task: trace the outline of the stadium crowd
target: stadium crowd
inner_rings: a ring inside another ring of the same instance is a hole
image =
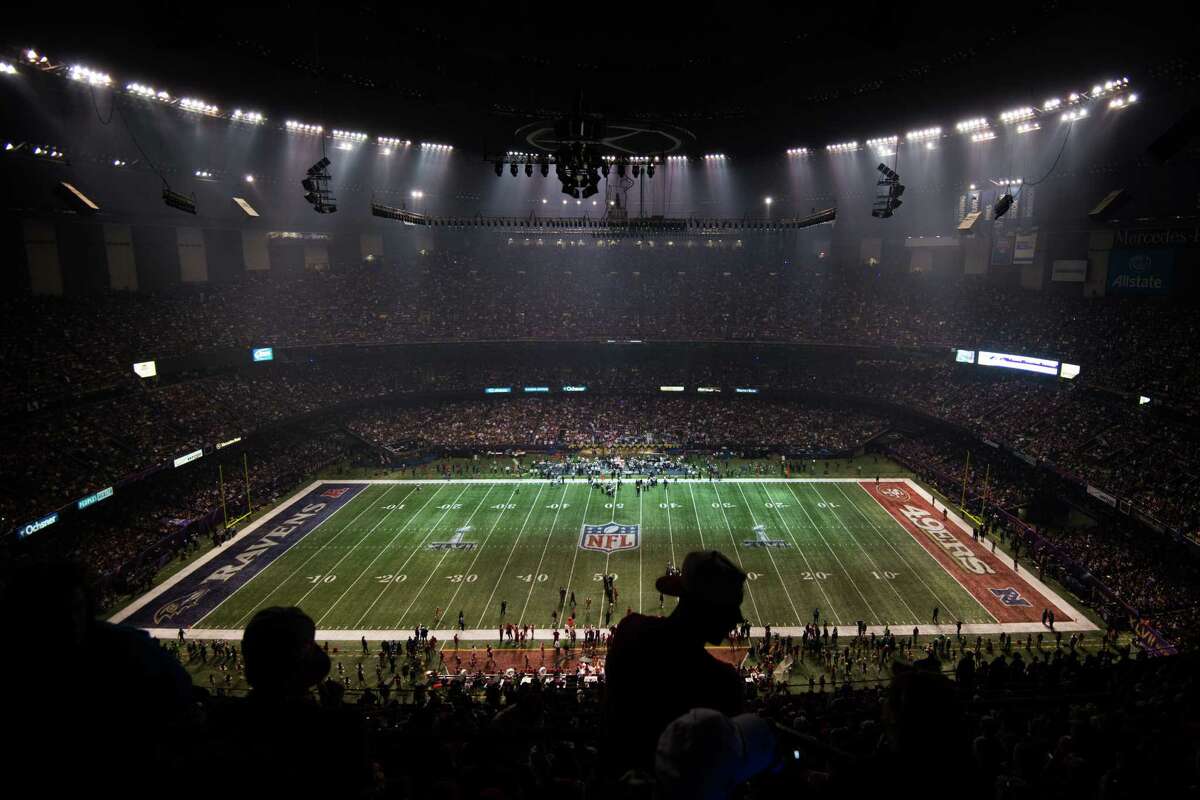
[[[250,275],[232,284],[178,287],[158,294],[103,293],[74,298],[18,297],[0,301],[0,307],[16,334],[3,353],[16,379],[6,385],[0,404],[20,406],[132,381],[131,362],[226,348],[410,341],[546,339],[749,340],[900,346],[978,347],[1045,356],[1083,365],[1082,382],[1168,399],[1194,412],[1198,388],[1190,346],[1200,328],[1196,309],[1140,298],[1087,298],[1055,292],[1029,292],[937,276],[868,274],[855,276],[777,266],[785,257],[735,246],[639,247],[624,241],[617,247],[504,244],[500,238],[454,237],[398,261],[287,275]]]
[[[546,447],[610,447],[628,445],[706,447],[736,446],[754,448],[780,447],[818,454],[852,451],[887,428],[887,421],[863,413],[808,406],[790,402],[678,399],[650,396],[608,396],[600,397],[523,399],[495,402],[473,401],[398,407],[365,412],[348,422],[349,429],[397,453],[423,447],[446,448],[515,445]]]

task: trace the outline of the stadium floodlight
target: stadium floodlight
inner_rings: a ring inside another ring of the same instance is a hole
[[[867,146],[878,151],[893,151],[899,140],[898,136],[893,135],[884,137],[877,137],[866,140]]]
[[[394,137],[377,136],[377,144],[382,147],[389,148],[395,148],[406,147],[412,144],[409,140],[404,140]]]
[[[1026,122],[1018,125],[1016,129],[1018,134],[1022,134],[1040,130],[1041,128],[1040,124],[1036,122]]]
[[[5,61],[0,61],[0,74],[5,74],[14,75],[18,73],[14,65]]]
[[[905,137],[906,141],[912,143],[940,138],[942,131],[941,127],[934,126],[928,128],[913,130],[906,133]]]
[[[981,142],[989,141],[996,138],[996,134],[990,130],[976,132],[971,135],[971,141],[976,143]]]
[[[107,74],[96,71],[80,65],[76,65],[70,68],[68,75],[70,79],[96,86],[112,86],[112,78]]]
[[[181,211],[195,215],[197,212],[197,206],[193,195],[190,197],[174,191],[164,186],[162,196],[166,205]]]
[[[323,126],[305,123],[294,120],[289,120],[285,122],[285,129],[290,132],[311,135],[321,135],[323,132]]]
[[[422,142],[420,146],[423,149],[427,150],[448,152],[453,150],[453,146],[451,145],[426,142]]]
[[[362,142],[367,140],[368,136],[366,133],[357,132],[338,129],[332,129],[331,136],[335,139],[356,142]]]
[[[1058,109],[1062,104],[1063,102],[1061,98],[1050,98],[1043,102],[1041,110],[1044,112],[1051,112]]]
[[[1086,117],[1087,115],[1087,110],[1083,107],[1066,111],[1061,115],[1060,120],[1063,122],[1072,123]]]
[[[230,117],[235,121],[251,124],[262,124],[266,121],[266,117],[262,113],[253,111],[245,111],[236,108]]]
[[[956,124],[956,130],[960,133],[970,133],[987,129],[989,126],[988,120],[984,117],[980,117],[961,121]]]
[[[796,147],[787,149],[787,155],[790,157],[801,157],[808,156],[810,153],[809,149],[805,147]]]
[[[172,101],[172,96],[164,90],[157,90],[150,86],[135,82],[126,85],[126,92],[141,98],[168,103]]]
[[[710,154],[704,154],[704,160],[709,161],[723,161],[727,158],[723,153],[714,153]]]
[[[180,108],[188,111],[210,115],[217,115],[219,112],[219,108],[204,101],[199,99],[186,97],[180,99],[178,104]]]
[[[849,142],[839,143],[827,145],[826,150],[832,153],[842,153],[855,152],[859,150],[859,144],[856,140]]]
[[[1000,122],[1004,124],[1017,124],[1034,118],[1036,114],[1035,110],[1031,107],[1027,106],[1003,112],[999,116]]]

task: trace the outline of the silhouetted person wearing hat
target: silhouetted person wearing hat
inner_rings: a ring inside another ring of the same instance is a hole
[[[370,786],[370,771],[366,756],[365,726],[356,711],[340,705],[340,693],[323,687],[323,702],[318,704],[311,690],[330,672],[330,657],[314,642],[315,624],[301,609],[293,607],[273,607],[258,611],[245,629],[242,646],[246,678],[252,689],[248,698],[216,705],[210,721],[215,740],[210,751],[225,763],[208,767],[210,774],[223,776],[244,796],[363,796]]]
[[[740,608],[746,574],[718,551],[689,553],[679,572],[658,578],[655,588],[680,600],[668,618],[632,614],[622,619],[611,641],[606,664],[607,684],[607,762],[619,776],[631,768],[653,772],[656,746],[660,735],[669,723],[694,708],[710,708],[731,716],[742,710],[743,684],[734,667],[708,654],[705,644],[720,644],[742,619]]]

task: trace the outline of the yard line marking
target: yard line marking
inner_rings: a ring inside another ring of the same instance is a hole
[[[882,568],[878,564],[870,554],[862,545],[853,534],[837,512],[830,507],[830,510],[841,526],[847,533],[867,558],[876,571],[883,572]],[[903,596],[894,585],[892,581],[884,581],[891,588],[893,592],[912,616],[914,621],[918,621],[922,619],[913,610],[909,605]],[[812,488],[815,495],[820,498],[819,502],[826,502],[814,486]],[[898,622],[895,624],[908,624],[904,622]]]
[[[446,506],[448,506],[434,523],[430,526],[428,531],[400,566],[393,574],[399,574],[420,549],[452,508],[467,490],[470,484],[464,484],[461,492]],[[376,597],[363,613],[356,624],[360,624],[387,591],[389,587],[396,584],[392,582],[383,585]],[[440,487],[435,494],[440,492]]]
[[[796,616],[798,625],[802,627],[804,623],[796,608],[788,590],[786,584],[774,558],[770,548],[765,548],[769,558],[780,582],[786,597]],[[752,517],[752,523],[756,526],[758,525],[755,513],[751,510],[750,503],[740,483],[738,481],[737,486],[745,504]]]
[[[411,609],[416,600],[423,594],[424,590],[434,575],[435,572],[439,571],[446,558],[450,555],[451,550],[447,549],[443,553],[435,567],[430,571],[422,585],[413,596],[408,606],[392,627],[395,628],[399,628],[401,622],[403,622],[404,617]],[[493,488],[496,488],[494,483],[489,485],[487,491],[476,507],[466,521],[463,527],[467,527],[486,500]],[[509,501],[516,494],[516,487],[510,496]],[[450,613],[449,607],[447,607],[446,613]],[[502,509],[500,517],[504,512]],[[432,528],[430,532],[432,534]]]
[[[704,542],[702,527],[698,513],[698,507],[695,500],[694,493],[691,482],[688,485],[691,498],[696,519],[698,535],[699,535],[701,543],[701,550],[707,550],[707,547]],[[680,566],[677,563],[676,566]]]
[[[666,498],[666,506],[668,522],[668,529],[672,566],[677,564],[674,547],[672,525],[670,510],[671,504],[669,496],[669,486],[664,483],[664,490]]]
[[[578,538],[573,539],[575,543],[571,567],[566,587],[568,595],[571,590],[571,585],[580,547]],[[589,485],[584,510],[579,529],[581,533],[586,521],[588,510],[590,506],[590,497],[595,490]],[[602,601],[598,606],[598,614],[599,614],[603,604]],[[578,537],[579,533],[574,535]]]
[[[975,600],[978,605],[992,618],[993,622],[1000,622],[990,611],[987,607],[982,604],[958,578],[958,577],[948,570],[931,554],[922,547],[922,552],[926,553],[942,570],[951,576],[955,580],[971,599]],[[865,514],[862,510],[858,508],[856,503],[850,499],[843,489],[838,487],[841,492],[867,521],[880,537],[884,538],[882,533],[879,529]],[[941,607],[950,612],[949,607],[935,594],[930,586],[918,574],[918,577]],[[860,485],[860,489],[880,506],[898,526],[899,524],[887,509],[873,495]],[[890,541],[888,543],[910,570],[913,569]],[[906,529],[900,527],[911,541],[911,537]]]
[[[712,486],[717,498],[717,504],[720,509],[725,522],[732,545],[739,564],[743,572],[746,572],[740,553],[736,547],[736,542],[733,536],[732,531],[719,494],[719,490],[716,489],[716,482],[712,482]],[[760,625],[764,624],[755,599],[751,587],[747,581],[746,588],[751,600],[755,613]],[[693,503],[695,506],[694,492],[693,494]]]
[[[426,501],[392,537],[387,544],[380,548],[378,552],[367,565],[334,602],[325,611],[317,622],[318,624],[343,600],[346,595],[368,571],[379,558],[384,555],[411,523],[416,520],[434,498],[440,493],[441,486],[429,496]],[[362,621],[361,616],[356,625]]]
[[[545,554],[557,523],[568,488],[567,484],[564,484],[563,496],[560,500],[558,508],[547,535],[545,543],[534,573],[535,579],[531,581],[529,591],[520,616],[516,625],[521,625],[523,621],[523,617],[529,603],[533,589],[536,584],[536,575],[540,574],[540,570],[543,563]],[[586,506],[585,508],[585,518],[586,516]]]
[[[789,490],[800,508],[813,526],[815,531],[849,579],[870,613],[874,616],[877,623],[884,624],[885,622],[873,608],[867,599],[851,573],[844,564],[821,532],[820,528],[800,499],[793,488],[788,484]]]
[[[388,510],[375,524],[353,547],[346,549],[345,553],[333,564],[330,570],[336,569],[354,550],[371,536],[402,504],[392,504],[398,507]],[[314,591],[321,585],[319,582],[314,584],[293,604],[298,606]],[[317,621],[317,625],[328,614],[332,607],[330,605]],[[401,499],[406,499],[414,490]],[[415,518],[415,514],[409,519]]]
[[[475,627],[484,627],[484,619],[487,614],[487,609],[492,607],[492,600],[496,599],[496,592],[504,578],[504,571],[509,569],[509,564],[512,559],[512,554],[517,553],[517,542],[521,542],[521,536],[529,523],[529,517],[533,512],[533,506],[530,506],[524,522],[521,526],[521,531],[517,535],[516,539],[512,540],[512,545],[509,549],[509,558],[504,559],[504,566],[500,567],[500,573],[492,587],[492,594],[487,596],[487,601],[484,605],[484,611],[479,616],[479,622],[476,622]],[[563,497],[558,499],[558,509],[554,510],[554,521],[558,522],[558,512],[563,510],[563,501],[566,497],[566,486],[563,485]],[[533,573],[533,581],[529,581],[529,590],[533,592],[533,584],[538,580],[541,570]],[[546,487],[541,485],[538,489],[538,497],[541,497],[541,489]],[[538,498],[534,498],[534,505],[538,504]],[[550,530],[554,529],[553,521],[550,525]]]
[[[643,491],[638,491],[637,495],[639,502],[639,545],[638,549],[639,567],[639,605],[638,614],[643,613],[643,560],[642,553],[645,543],[643,535],[643,501],[642,499]]]
[[[811,575],[813,575],[815,581],[831,612],[835,622],[840,622],[840,616],[834,607],[830,598],[824,589],[821,581],[815,579],[815,571],[806,555],[793,534],[789,524],[779,508],[772,504],[772,506],[778,515],[794,545],[802,557]],[[770,495],[766,493],[766,489],[762,489],[764,495],[770,502]],[[804,622],[801,618],[800,623],[803,628]]]
[[[233,627],[240,627],[257,609],[261,607],[263,602],[272,595],[288,581],[298,573],[313,558],[321,552],[322,548],[318,548],[295,569],[292,573],[287,576],[251,608],[250,612],[241,616],[235,623]],[[210,616],[226,602],[268,570],[271,564],[267,564],[269,565],[252,577],[239,587],[227,597],[219,603],[191,627],[199,627],[203,620]],[[370,500],[361,511],[327,541],[324,545],[327,545],[352,526],[366,511],[371,509],[373,504],[377,500]],[[366,491],[365,488],[362,493],[352,500],[333,512],[330,517],[322,522],[326,522],[339,511],[365,495]],[[382,500],[393,487],[389,487],[377,499]],[[276,510],[275,515],[285,507],[281,506]],[[321,526],[317,525],[310,534]]]
[[[484,541],[475,549],[475,553],[471,561],[466,570],[466,574],[470,574],[473,567],[482,551],[501,520],[507,511],[507,505],[511,505],[512,498],[516,495],[517,488],[505,502],[505,508],[502,508],[500,513],[496,518]],[[529,511],[514,543],[515,550],[515,541],[519,539],[524,530],[533,511],[544,488],[544,484],[539,486],[538,492],[530,506]],[[447,609],[451,608],[454,600],[465,582],[465,578],[464,581],[459,583],[446,606]],[[491,599],[489,596],[488,605],[490,605]],[[504,566],[507,566],[507,559]],[[482,617],[479,623],[482,624]]]

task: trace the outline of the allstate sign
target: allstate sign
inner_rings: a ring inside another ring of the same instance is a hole
[[[1108,292],[1115,294],[1168,294],[1171,289],[1171,281],[1173,270],[1174,252],[1170,250],[1113,250],[1110,254],[1108,274]]]

